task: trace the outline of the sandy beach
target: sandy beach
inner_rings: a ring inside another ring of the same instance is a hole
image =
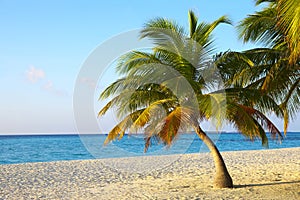
[[[251,151],[223,152],[223,156],[234,182],[234,189],[213,189],[212,184],[214,173],[214,167],[211,156],[207,153],[180,155],[158,156],[76,161],[67,161],[40,163],[32,163],[8,165],[0,165],[0,199],[123,199],[287,199],[292,200],[300,199],[300,148],[292,148],[288,149]]]

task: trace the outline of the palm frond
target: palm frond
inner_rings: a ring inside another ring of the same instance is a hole
[[[119,79],[108,86],[100,95],[98,99],[99,100],[103,100],[111,96],[112,96],[120,91],[124,90],[123,89],[123,86],[126,79],[127,78],[121,78]]]
[[[277,128],[266,116],[259,111],[253,108],[246,106],[238,104],[233,103],[229,103],[227,104],[228,108],[227,111],[228,119],[230,122],[234,124],[241,133],[253,140],[256,138],[260,138],[262,141],[263,145],[267,145],[268,141],[264,129],[265,128],[270,131],[269,132],[274,140],[277,135],[279,140],[283,138],[280,131]]]
[[[141,38],[145,38],[146,37],[153,41],[153,43],[157,46],[168,50],[172,50],[174,52],[178,52],[178,49],[181,49],[184,45],[184,41],[185,37],[184,28],[180,26],[175,22],[167,19],[161,18],[156,18],[156,19],[149,21],[145,26],[141,32]]]
[[[167,107],[171,107],[169,106],[164,106],[167,104],[174,104],[174,99],[162,99],[152,103],[146,108],[143,111],[140,115],[134,122],[132,127],[135,129],[138,129],[144,127],[151,119],[152,118],[156,118],[163,119],[159,116],[165,116],[160,114],[160,113],[163,109],[164,113],[162,114],[166,114],[168,110],[164,109]]]
[[[278,0],[278,13],[279,19],[278,24],[280,29],[284,32],[287,37],[289,48],[291,52],[290,57],[289,59],[291,64],[295,64],[299,59],[300,55],[300,35],[299,31],[300,25],[300,0]]]
[[[283,110],[284,114],[284,134],[288,133],[287,132],[288,126],[290,119],[291,118],[299,111],[300,107],[300,77],[299,79],[295,81],[295,82],[290,88],[288,92],[285,97],[284,101],[280,105]]]
[[[161,63],[161,61],[154,55],[150,53],[138,51],[131,51],[121,56],[118,60],[117,66],[116,68],[118,73],[121,74],[126,74],[130,72],[131,70],[131,69],[152,63]]]
[[[136,119],[143,111],[143,109],[140,110],[136,111],[132,113],[131,113],[127,116],[121,121],[109,132],[107,137],[105,141],[104,142],[105,145],[114,140],[115,140],[118,136],[121,140],[124,135],[126,130],[127,130],[131,127],[133,123]]]
[[[268,2],[270,3],[274,3],[278,0],[256,0],[256,5],[260,5],[260,4]]]
[[[283,42],[281,37],[281,33],[277,27],[276,24],[276,17],[277,15],[276,8],[272,6],[271,7],[267,7],[265,8],[261,11],[259,11],[254,14],[248,16],[248,17],[241,21],[237,27],[237,29],[239,33],[239,38],[246,42],[253,41],[251,42],[261,43],[269,47],[271,47],[279,44]]]
[[[144,151],[146,152],[151,145],[151,139],[153,138],[156,140],[162,141],[165,145],[170,146],[180,131],[184,131],[187,126],[197,123],[196,118],[197,120],[196,114],[197,115],[194,110],[187,107],[183,107],[179,106],[173,109],[158,123],[154,125],[153,124],[147,127],[146,132],[145,143],[145,147]]]
[[[253,108],[240,105],[241,108],[245,110],[248,114],[254,117],[262,127],[264,127],[269,130],[270,133],[273,139],[277,137],[275,136],[278,136],[278,139],[281,140],[283,138],[281,133],[277,127],[262,113],[259,111]]]
[[[189,32],[190,38],[192,38],[196,30],[198,22],[198,18],[193,11],[190,10],[188,13],[189,27]]]
[[[212,38],[211,37],[212,33],[215,29],[215,28],[221,24],[230,24],[232,23],[230,19],[226,16],[221,16],[220,18],[211,23],[207,23],[203,22],[199,23],[194,33],[191,38],[193,39],[201,45],[201,46],[206,47],[210,46],[212,42]]]

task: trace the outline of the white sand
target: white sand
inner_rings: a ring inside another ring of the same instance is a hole
[[[291,149],[251,151],[227,152],[222,153],[235,185],[234,189],[213,189],[212,184],[214,173],[214,166],[210,155],[206,153],[198,154],[130,158],[56,162],[19,164],[13,165],[0,165],[0,199],[275,199],[292,200],[300,199],[300,148],[289,148]],[[171,165],[165,166],[164,164],[168,160],[172,160]],[[155,170],[151,170],[152,166],[156,166]]]

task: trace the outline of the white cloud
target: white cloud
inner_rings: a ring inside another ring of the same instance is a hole
[[[68,93],[65,91],[55,88],[52,81],[48,80],[43,86],[42,89],[44,89],[44,90],[49,92],[57,96],[68,96]]]
[[[45,78],[45,76],[46,76],[44,71],[40,69],[35,68],[34,66],[30,66],[30,67],[25,73],[26,79],[32,83],[35,83],[40,80]]]
[[[47,82],[43,87],[43,89],[47,90],[48,91],[52,90],[53,88],[53,82],[49,80]]]
[[[32,83],[36,83],[36,84],[40,85],[41,89],[50,93],[57,96],[68,96],[68,94],[66,91],[59,89],[56,88],[51,80],[47,79],[49,80],[46,79],[46,74],[44,70],[35,68],[34,66],[30,66],[28,70],[26,70],[25,75],[26,80]]]

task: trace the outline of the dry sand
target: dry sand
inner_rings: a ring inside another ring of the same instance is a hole
[[[208,153],[149,157],[144,157],[74,161],[68,161],[41,163],[32,163],[9,165],[0,165],[0,199],[274,199],[293,200],[300,199],[300,148],[289,148],[291,149],[227,152],[222,153],[235,185],[233,189],[214,189],[212,185],[214,173],[214,166],[211,157]]]

